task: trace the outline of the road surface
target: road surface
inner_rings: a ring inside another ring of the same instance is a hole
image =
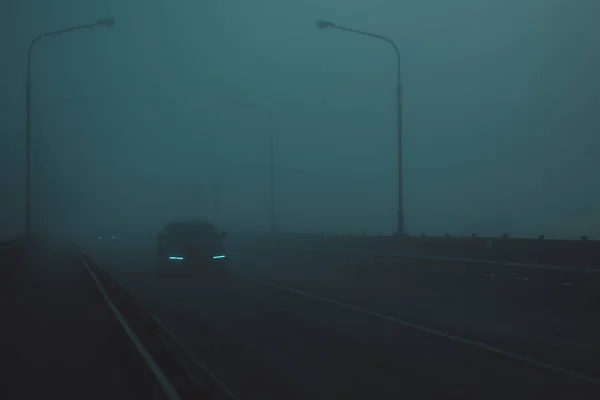
[[[284,256],[278,253],[231,248],[234,275],[228,285],[214,286],[197,276],[178,275],[157,277],[153,270],[153,248],[138,245],[89,251],[99,263],[115,274],[134,295],[150,309],[241,399],[277,398],[300,399],[335,399],[460,398],[536,398],[549,395],[573,399],[596,398],[600,397],[599,336],[598,319],[591,317],[596,298],[592,292],[578,293],[559,291],[534,281],[500,278],[447,269],[440,271],[410,266],[395,274],[393,283],[385,284],[358,275],[344,276],[339,269],[324,268],[333,260],[323,262],[310,258]]]
[[[98,288],[74,252],[67,249],[51,249],[36,245],[25,257],[4,257],[0,259],[3,277],[1,295],[2,319],[0,359],[2,370],[0,377],[0,398],[8,400],[33,399],[42,396],[69,399],[164,399],[164,392],[146,363],[107,304]]]

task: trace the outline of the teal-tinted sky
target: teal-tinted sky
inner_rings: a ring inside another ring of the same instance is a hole
[[[0,77],[0,178],[2,182],[0,218],[6,223],[5,237],[22,231],[23,199],[25,68],[27,45],[37,34],[114,16],[118,24],[112,29],[99,28],[50,38],[36,44],[33,60],[33,104],[32,108],[34,221],[38,226],[91,227],[113,225],[152,230],[170,219],[210,217],[225,229],[264,229],[268,220],[268,111],[272,114],[275,143],[277,213],[282,229],[349,232],[392,232],[395,228],[396,190],[395,114],[395,54],[387,43],[337,30],[318,31],[314,20],[321,19],[390,37],[401,48],[404,95],[404,154],[406,227],[408,232],[532,235],[544,233],[549,237],[600,236],[600,187],[596,182],[600,164],[600,54],[599,2],[595,0],[427,0],[399,1],[313,0],[111,1],[55,0],[10,0],[3,2]],[[220,96],[262,106],[260,110],[218,101]]]

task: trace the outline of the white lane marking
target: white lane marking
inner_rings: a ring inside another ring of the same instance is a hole
[[[482,342],[477,342],[417,324],[379,313],[317,295],[275,283],[266,281],[256,277],[246,276],[246,279],[252,280],[259,283],[303,296],[335,305],[377,318],[389,321],[396,324],[408,327],[451,340],[483,349],[493,353],[499,354],[519,361],[574,378],[598,385],[600,385],[600,379],[588,376],[563,368],[546,363],[524,356],[497,348]]]
[[[76,253],[79,259],[96,284],[103,296],[105,301],[113,312],[119,322],[154,375],[169,399],[176,400],[181,400],[177,392],[162,370],[155,361],[151,355],[131,328],[123,316],[110,299],[105,289],[95,274],[90,268],[79,252]]]
[[[201,363],[197,355],[186,348],[164,325],[154,314],[148,312],[151,318],[153,318],[155,322],[161,326],[162,328],[170,337],[193,361],[218,384],[233,400],[239,400],[239,398],[233,394],[231,390],[222,382],[210,371],[208,367]]]
[[[209,368],[200,362],[200,358],[194,353],[188,349],[167,329],[157,316],[152,313],[148,311],[148,315],[156,321],[161,327],[178,346],[206,373],[234,400],[239,400],[239,398],[233,394],[231,390],[212,373]],[[159,311],[164,310],[166,304],[162,302],[159,306]],[[125,285],[121,284],[127,292],[132,293]]]
[[[498,276],[496,274],[492,273],[482,273],[482,275],[494,278],[494,277]]]
[[[575,284],[571,282],[558,282],[558,284],[565,286],[575,286]]]
[[[508,266],[532,268],[538,269],[559,270],[571,272],[575,271],[585,273],[600,274],[600,268],[582,268],[573,266],[569,267],[512,262],[493,261],[485,260],[459,258],[436,256],[428,256],[416,254],[393,253],[387,252],[376,252],[360,250],[354,250],[335,248],[307,247],[277,246],[272,246],[272,248],[279,249],[298,250],[324,252],[341,252],[353,254],[359,254],[380,256],[408,258],[427,260],[458,261],[470,264],[479,264],[503,266]]]
[[[532,279],[530,278],[517,276],[515,279],[525,281],[532,281]]]

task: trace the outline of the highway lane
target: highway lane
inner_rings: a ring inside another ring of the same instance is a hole
[[[452,259],[430,259],[403,257],[391,254],[385,254],[328,250],[320,250],[308,248],[287,248],[283,247],[267,248],[252,248],[234,241],[235,247],[247,253],[251,253],[253,257],[271,260],[279,255],[285,262],[284,269],[300,262],[304,264],[310,263],[314,269],[321,269],[326,265],[328,269],[333,271],[358,272],[378,278],[393,279],[403,272],[403,267],[413,267],[438,272],[449,272],[455,274],[469,274],[497,278],[505,278],[557,286],[582,287],[600,289],[600,270],[588,270],[580,268],[554,267],[548,267],[541,265],[532,265],[528,266],[480,262],[470,262]],[[296,266],[292,266],[292,270],[297,270]],[[277,266],[281,267],[280,263],[276,261]]]
[[[539,359],[600,376],[600,320],[598,316],[600,300],[600,290],[593,285],[560,285],[552,282],[564,278],[551,273],[544,275],[541,269],[530,270],[522,268],[471,264],[467,265],[447,262],[423,263],[408,259],[391,266],[383,267],[375,263],[354,266],[347,260],[331,254],[303,252],[290,253],[243,249],[249,262],[245,263],[245,273],[263,276],[276,282],[378,311],[474,340],[493,344],[507,350],[534,356]],[[538,279],[533,279],[532,274],[536,274]]]
[[[491,324],[498,316],[487,317],[482,324],[479,319],[496,311],[488,309],[490,288],[476,290],[477,285],[444,279],[415,271],[405,279],[406,285],[384,295],[383,290],[375,291],[378,296],[366,296],[339,276],[335,278],[325,270],[304,265],[304,273],[293,278],[289,264],[276,270],[268,255],[232,252],[236,275],[227,287],[214,287],[188,277],[157,278],[151,271],[153,249],[140,247],[126,251],[97,251],[91,255],[117,275],[132,292],[161,318],[166,325],[203,359],[216,375],[236,390],[240,398],[264,398],[266,393],[293,398],[396,398],[402,396],[421,398],[433,395],[444,398],[452,397],[537,396],[547,394],[568,396],[572,398],[592,398],[598,395],[596,386],[464,343],[434,335],[387,320],[247,279],[241,275],[261,273],[274,281],[407,320],[420,314],[425,316],[420,323],[447,332],[454,326],[488,326],[479,339],[495,338],[518,344],[544,342],[534,335],[524,338],[515,333],[519,325],[528,321],[522,316],[514,320],[508,329],[496,331],[504,323]],[[475,307],[461,309],[469,304],[483,304],[479,310]],[[515,311],[510,309],[502,314],[507,319]],[[507,296],[496,300],[498,310]],[[276,271],[284,271],[286,276],[276,276]],[[452,290],[444,292],[442,286]]]
[[[66,248],[58,248],[37,243],[22,249],[22,258],[0,258],[2,270],[2,290],[0,294],[0,314],[2,318],[0,333],[0,359],[2,370],[0,377],[0,398],[10,400],[38,398],[42,393],[64,399],[130,399],[134,398],[157,399],[167,398],[163,386],[157,381],[148,361],[143,357],[114,312],[110,309],[98,287],[75,253]]]

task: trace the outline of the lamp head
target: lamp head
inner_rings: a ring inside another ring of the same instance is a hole
[[[337,26],[332,22],[323,20],[319,20],[316,22],[316,26],[321,29],[333,28]]]
[[[115,25],[115,19],[113,18],[104,18],[106,19],[102,19],[97,22],[98,25],[102,25],[107,27],[111,27]]]

